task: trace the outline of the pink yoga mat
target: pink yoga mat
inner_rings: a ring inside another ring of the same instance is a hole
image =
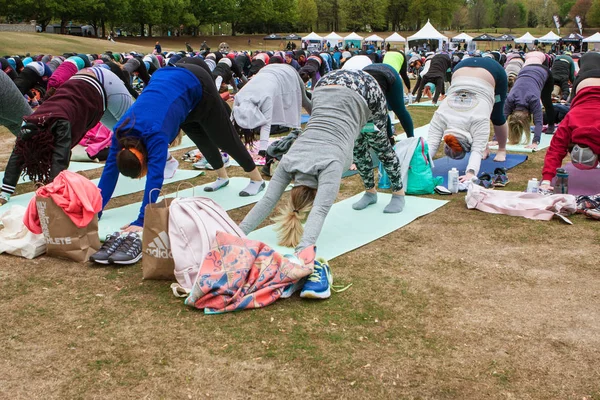
[[[586,170],[580,170],[574,167],[572,163],[568,163],[564,167],[569,174],[569,180],[568,187],[569,194],[578,195],[591,195],[600,194],[600,169]]]

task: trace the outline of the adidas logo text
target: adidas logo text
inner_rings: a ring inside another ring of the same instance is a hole
[[[146,249],[145,248],[145,253],[153,257],[158,258],[172,258],[172,252],[170,248],[170,242],[167,233],[163,231],[159,233],[157,237],[154,238],[153,242],[149,243]]]

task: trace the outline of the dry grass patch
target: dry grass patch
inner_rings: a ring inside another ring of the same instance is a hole
[[[0,347],[0,398],[29,398],[235,398],[296,398],[483,399],[600,399],[600,327],[597,255],[600,225],[575,215],[573,226],[492,215],[465,209],[463,194],[445,197],[451,203],[395,232],[330,262],[336,282],[354,284],[352,288],[325,301],[282,300],[265,309],[212,316],[185,307],[171,295],[167,282],[142,281],[140,265],[125,268],[93,267],[44,257],[31,261],[0,255]],[[509,190],[524,190],[528,178],[539,175],[545,151],[510,171]],[[363,190],[359,176],[344,179],[338,201]],[[429,121],[434,110],[410,108],[417,127]],[[116,198],[111,207],[141,200],[140,194]],[[238,222],[249,210],[251,205],[229,213]],[[193,184],[209,182],[214,176],[210,171],[207,176],[194,179]],[[231,176],[245,176],[240,168],[229,168]],[[93,179],[100,174],[93,171],[85,174]]]

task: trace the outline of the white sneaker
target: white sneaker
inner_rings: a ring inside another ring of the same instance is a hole
[[[206,167],[211,165],[207,162],[206,158],[203,158],[191,165],[196,169],[206,169],[208,168]],[[212,169],[212,166],[211,168],[208,169]]]

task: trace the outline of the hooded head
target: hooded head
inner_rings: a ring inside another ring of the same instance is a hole
[[[465,157],[466,153],[471,152],[472,139],[471,135],[467,132],[460,129],[454,128],[450,128],[445,130],[443,140],[445,144],[444,147],[444,153],[449,157],[453,159],[461,159]]]

